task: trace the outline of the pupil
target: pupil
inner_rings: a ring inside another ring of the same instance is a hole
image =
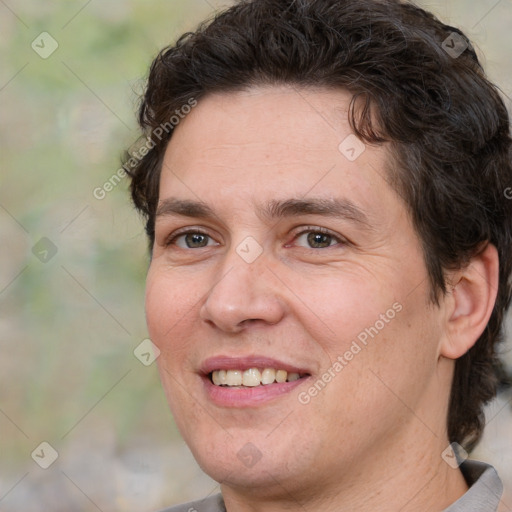
[[[205,235],[199,234],[195,233],[197,234],[187,234],[186,237],[186,243],[189,248],[194,247],[203,247],[207,244]]]
[[[308,243],[312,246],[317,247],[321,246],[322,247],[328,247],[330,244],[330,235],[325,234],[321,233],[310,233],[308,236]]]

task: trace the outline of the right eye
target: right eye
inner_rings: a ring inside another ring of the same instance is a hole
[[[208,234],[195,230],[190,230],[182,233],[174,234],[166,241],[166,247],[171,245],[175,245],[180,248],[185,249],[192,249],[201,248],[214,245],[218,245]]]

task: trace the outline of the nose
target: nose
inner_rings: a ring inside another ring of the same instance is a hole
[[[279,322],[285,314],[285,304],[278,288],[278,281],[267,267],[263,256],[251,263],[246,263],[235,253],[229,260],[225,260],[221,276],[217,275],[216,281],[210,289],[200,311],[200,318],[225,332],[236,333],[241,331],[251,324],[258,323],[271,325]]]

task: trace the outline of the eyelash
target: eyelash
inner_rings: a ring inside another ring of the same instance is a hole
[[[328,229],[316,226],[306,226],[292,236],[294,241],[299,237],[307,233],[319,233],[331,236],[338,244],[346,245],[349,242],[329,230]],[[185,230],[174,233],[166,239],[164,246],[167,247],[174,244],[179,237],[189,234],[195,234],[204,235],[212,239],[214,238],[206,232],[196,229],[192,229],[186,228]],[[303,247],[303,249],[307,249],[317,251],[320,249],[308,247],[310,248]],[[335,246],[333,246],[329,246],[324,249]]]

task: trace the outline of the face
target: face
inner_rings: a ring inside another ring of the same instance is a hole
[[[428,436],[425,421],[434,430],[444,422],[437,370],[441,332],[440,310],[429,307],[429,286],[421,248],[402,199],[388,186],[386,168],[390,160],[386,147],[364,147],[352,134],[346,115],[351,96],[341,91],[264,87],[240,92],[206,96],[175,130],[163,162],[153,256],[147,279],[146,310],[150,336],[161,352],[158,363],[164,389],[180,431],[202,468],[225,486],[272,490],[320,488],[385,462],[391,450],[412,451],[419,440]]]

